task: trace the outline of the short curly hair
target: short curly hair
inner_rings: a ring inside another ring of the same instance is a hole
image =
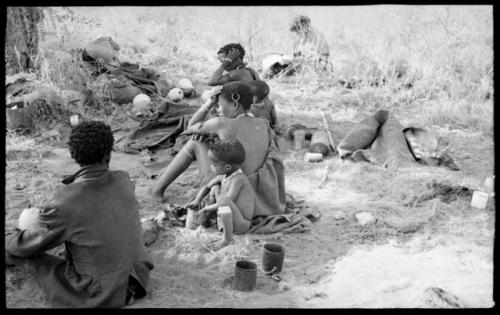
[[[237,99],[239,103],[245,111],[249,110],[253,101],[253,89],[247,82],[239,81],[234,81],[223,84],[222,92],[219,96],[230,102],[235,100],[233,99]]]
[[[104,157],[111,152],[113,146],[114,140],[113,134],[109,125],[99,121],[90,121],[84,122],[72,129],[68,143],[71,156],[79,165],[83,166],[102,162]]]
[[[252,81],[247,82],[252,88],[253,95],[257,97],[257,101],[261,101],[266,97],[269,95],[270,91],[269,85],[264,81],[260,80],[256,80]]]
[[[240,141],[235,138],[230,138],[224,140],[218,139],[213,142],[209,144],[209,149],[212,153],[219,161],[232,165],[238,165],[243,163],[246,157],[245,149],[244,148]]]
[[[238,43],[230,43],[220,48],[218,52],[216,53],[218,54],[222,53],[227,54],[230,50],[234,48],[238,50],[239,50],[240,56],[242,58],[244,57],[245,53],[245,51],[242,45]]]

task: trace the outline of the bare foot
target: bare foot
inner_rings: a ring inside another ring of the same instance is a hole
[[[165,198],[163,197],[163,193],[157,192],[159,191],[154,190],[154,188],[150,188],[149,190],[148,188],[148,197],[154,201],[159,203],[163,203],[165,202]]]
[[[214,251],[217,251],[235,242],[233,241],[235,240],[228,240],[224,239],[218,242],[215,242],[211,244],[209,244],[210,249]]]

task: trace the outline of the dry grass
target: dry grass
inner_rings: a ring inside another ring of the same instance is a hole
[[[111,36],[121,47],[121,59],[166,71],[174,79],[189,77],[196,83],[204,82],[218,64],[215,53],[218,48],[228,42],[241,42],[247,51],[246,58],[250,66],[260,70],[260,62],[265,55],[274,52],[288,53],[292,36],[288,30],[290,18],[300,13],[311,16],[313,26],[323,32],[330,46],[333,71],[319,73],[307,66],[299,75],[275,79],[272,86],[276,93],[282,88],[299,90],[305,98],[323,92],[328,95],[336,95],[343,89],[337,84],[340,79],[358,81],[349,96],[335,101],[330,109],[334,113],[339,107],[360,108],[366,112],[382,108],[390,109],[403,117],[411,117],[426,123],[438,125],[449,124],[457,128],[465,128],[493,135],[493,47],[492,6],[405,6],[383,5],[377,6],[343,7],[169,7],[97,7],[47,8],[42,33],[44,45],[38,60],[40,78],[44,81],[58,84],[78,80],[88,80],[88,76],[75,63],[75,51],[84,44],[100,36]],[[374,79],[383,77],[385,85],[373,86]],[[407,89],[402,86],[409,83],[413,86]]]

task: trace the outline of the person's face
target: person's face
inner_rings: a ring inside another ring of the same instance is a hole
[[[232,70],[236,68],[235,61],[232,61],[232,62],[228,64],[223,68],[227,71],[228,71]],[[227,58],[227,54],[225,53],[219,53],[217,56],[218,60],[222,63],[224,58]]]
[[[232,166],[219,160],[213,155],[211,151],[209,151],[208,154],[209,159],[211,163],[211,167],[214,172],[218,175],[223,175],[230,171]]]
[[[219,95],[218,100],[218,112],[220,116],[223,116],[229,118],[235,118],[238,114],[237,110],[238,106],[234,101],[230,101],[226,99],[223,95]]]

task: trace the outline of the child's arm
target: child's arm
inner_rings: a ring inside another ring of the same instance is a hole
[[[226,195],[224,196],[226,197],[232,201],[235,202],[237,198],[240,193],[243,186],[243,182],[240,180],[233,180]],[[219,205],[217,202],[217,206],[224,206],[221,204]],[[220,198],[223,199],[225,198]]]
[[[208,82],[206,83],[210,86],[221,85],[223,84],[231,81],[231,79],[229,75],[222,75],[222,74],[227,66],[231,63],[240,55],[239,50],[233,48],[227,53],[226,58],[222,59],[222,63],[221,64],[212,75]]]
[[[220,176],[218,176],[213,179],[206,185],[201,188],[197,194],[195,198],[192,202],[188,204],[188,208],[190,205],[194,205],[198,206],[201,202],[202,199],[209,193],[211,188],[215,185],[220,184],[221,180]]]

